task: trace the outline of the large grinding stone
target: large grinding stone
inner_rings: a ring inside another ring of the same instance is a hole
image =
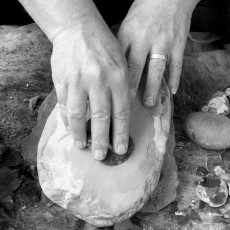
[[[97,226],[109,226],[129,218],[144,206],[156,187],[160,176],[170,126],[171,114],[171,106],[170,95],[166,83],[163,82],[156,104],[153,108],[149,109],[145,108],[142,104],[142,98],[140,90],[139,91],[133,108],[130,129],[130,135],[134,142],[134,151],[128,160],[121,164],[116,166],[109,166],[93,159],[89,149],[82,150],[78,150],[74,143],[72,137],[66,130],[64,126],[57,105],[54,109],[47,121],[39,143],[37,163],[40,183],[44,193],[54,202],[63,207],[69,210],[76,216]]]

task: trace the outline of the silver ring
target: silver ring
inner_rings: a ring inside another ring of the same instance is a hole
[[[151,60],[152,59],[160,59],[165,61],[166,63],[167,61],[167,56],[160,54],[151,54],[149,59]]]

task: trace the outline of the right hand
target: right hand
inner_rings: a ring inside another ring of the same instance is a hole
[[[91,114],[92,148],[93,155],[96,160],[103,160],[107,152],[109,137],[110,118],[112,117],[113,133],[113,141],[114,151],[118,154],[125,154],[128,146],[129,133],[130,113],[131,109],[130,100],[129,83],[127,65],[125,58],[118,43],[102,19],[87,19],[80,25],[68,28],[58,33],[53,40],[53,51],[51,59],[52,75],[57,95],[59,108],[62,116],[63,121],[68,131],[72,133],[78,147],[81,148],[86,148],[86,123],[87,101],[88,99]]]

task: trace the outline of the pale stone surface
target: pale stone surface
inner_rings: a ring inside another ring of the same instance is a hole
[[[54,202],[65,208],[69,209],[74,215],[83,219],[97,226],[109,226],[128,218],[141,209],[157,186],[161,170],[167,142],[170,127],[171,113],[171,104],[169,92],[165,82],[164,82],[157,100],[156,105],[153,109],[148,109],[143,106],[140,94],[138,96],[132,114],[130,133],[134,142],[135,148],[130,158],[121,165],[110,167],[94,160],[89,150],[78,150],[75,145],[71,135],[67,133],[63,124],[57,105],[51,114],[47,122],[40,141],[38,149],[38,164],[39,180],[45,194]]]
[[[144,206],[141,210],[141,212],[155,212],[161,209],[169,204],[174,201],[176,197],[176,193],[178,184],[177,169],[176,163],[173,155],[173,151],[175,146],[175,137],[173,123],[171,121],[171,125],[168,139],[166,147],[167,151],[165,155],[161,173],[161,178],[156,188],[152,194],[151,193],[150,200]],[[57,102],[56,94],[54,90],[53,90],[46,100],[41,105],[39,110],[38,123],[34,128],[32,133],[23,141],[22,148],[22,153],[25,160],[29,163],[35,165],[37,164],[37,148],[39,140],[45,125],[45,123],[50,114]]]

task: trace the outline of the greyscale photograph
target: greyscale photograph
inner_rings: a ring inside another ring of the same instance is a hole
[[[0,230],[230,230],[230,7],[230,0],[11,0],[0,0]]]

